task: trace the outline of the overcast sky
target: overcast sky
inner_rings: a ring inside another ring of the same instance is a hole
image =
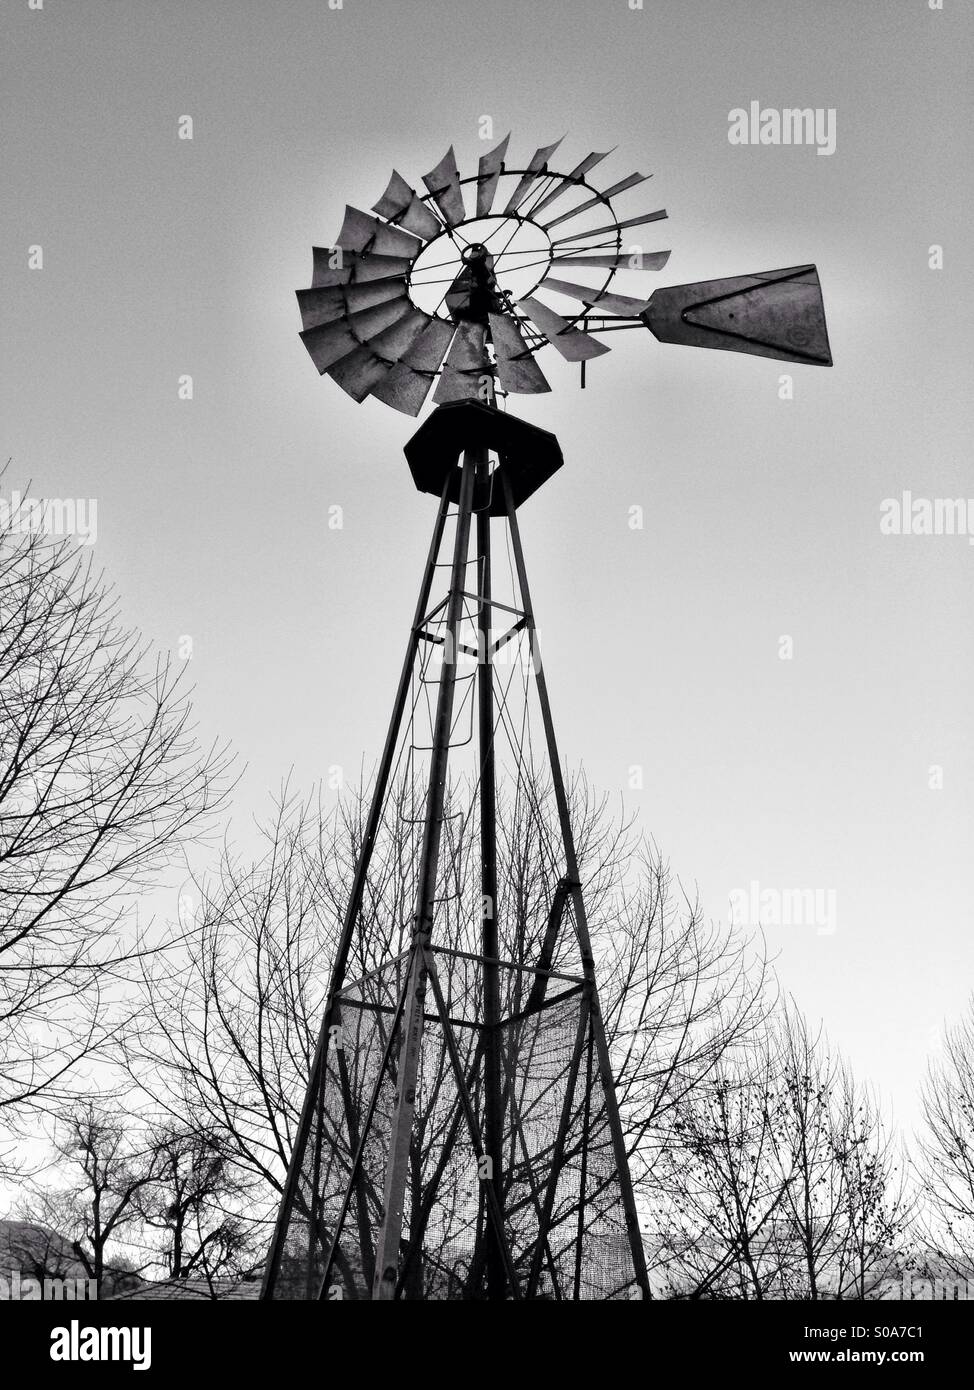
[[[958,1017],[974,984],[971,545],[965,536],[882,535],[885,498],[971,498],[971,20],[959,0],[934,13],[925,0],[647,0],[641,11],[622,0],[348,0],[336,11],[323,0],[44,0],[5,0],[2,445],[9,487],[97,501],[96,557],[118,586],[127,618],[165,648],[189,635],[202,731],[230,738],[248,764],[239,811],[261,810],[288,770],[307,789],[335,763],[354,771],[378,756],[432,517],[432,500],[415,492],[400,452],[414,424],[374,400],[358,406],[316,373],[299,340],[294,289],[310,283],[311,246],[334,240],[346,201],[370,207],[395,165],[415,184],[454,141],[462,172],[474,172],[485,114],[519,159],[563,135],[567,168],[590,150],[617,146],[604,178],[653,172],[649,206],[670,210],[645,243],[674,253],[653,286],[816,262],[822,276],[835,368],[794,367],[794,400],[779,400],[779,362],[657,344],[648,333],[618,334],[579,392],[576,372],[542,357],[554,394],[515,402],[517,412],[559,434],[567,464],[523,512],[522,523],[562,751],[603,790],[624,795],[711,916],[725,918],[735,888],[806,888],[834,894],[834,929],[769,928],[782,983],[910,1123],[918,1084],[943,1017]],[[729,144],[728,112],[750,104],[835,110],[835,149]],[[193,401],[177,399],[180,375],[193,375]],[[180,116],[193,116],[193,141],[176,139]],[[344,508],[344,530],[326,529],[331,505]],[[28,270],[28,247],[43,247],[43,270]],[[643,791],[627,789],[635,764],[645,769]],[[644,529],[630,530],[630,507],[644,508]],[[930,269],[930,245],[943,246],[943,269]]]

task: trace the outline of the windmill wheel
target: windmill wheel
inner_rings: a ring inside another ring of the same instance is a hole
[[[649,178],[636,172],[600,191],[586,177],[609,153],[591,153],[565,175],[548,165],[559,143],[538,149],[525,169],[506,167],[507,138],[480,159],[477,174],[461,179],[452,147],[436,167],[422,178],[428,192],[421,195],[396,171],[370,214],[350,206],[334,247],[314,249],[313,287],[297,292],[303,323],[302,338],[315,364],[358,402],[370,395],[412,416],[418,414],[436,380],[435,403],[492,396],[496,383],[501,391],[531,394],[551,390],[534,354],[549,343],[566,360],[580,363],[610,350],[593,332],[643,323],[651,301],[612,293],[610,285],[618,269],[660,270],[670,252],[624,249],[622,231],[666,218],[665,209],[619,220],[611,200]],[[560,311],[546,301],[552,295],[582,306]]]

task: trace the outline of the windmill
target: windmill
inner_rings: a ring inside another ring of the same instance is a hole
[[[735,351],[813,365],[831,365],[822,298],[814,265],[656,289],[648,298],[619,292],[619,280],[662,271],[670,254],[629,240],[667,216],[662,208],[621,218],[615,205],[649,176],[633,173],[600,190],[588,178],[611,152],[591,152],[564,175],[551,167],[559,142],[538,149],[524,168],[507,167],[508,138],[480,159],[476,174],[461,178],[452,147],[416,190],[396,171],[370,213],[349,206],[335,246],[315,249],[312,286],[298,292],[303,341],[316,366],[358,402],[370,397],[417,417],[431,393],[435,408],[404,449],[415,486],[438,497],[438,509],[390,721],[351,881],[310,1076],[264,1276],[264,1299],[621,1299],[650,1296],[639,1222],[599,994],[569,794],[560,760],[520,536],[517,511],[563,464],[557,438],[507,412],[508,396],[550,391],[537,354],[547,346],[579,368],[608,352],[607,333],[644,326],[661,342]],[[523,652],[523,703],[537,708],[554,823],[537,889],[518,900],[498,867],[498,751],[508,748],[520,792],[526,740],[509,715],[511,680],[499,665],[514,648]],[[391,819],[402,824],[409,858],[409,911],[395,916],[369,889],[373,854]],[[477,814],[476,864],[456,870],[457,818]],[[464,748],[474,767],[464,810],[457,811],[450,780]],[[510,561],[510,592],[497,586],[498,534]],[[413,800],[393,795],[404,766],[419,791]],[[448,576],[443,597],[433,594],[444,569]]]

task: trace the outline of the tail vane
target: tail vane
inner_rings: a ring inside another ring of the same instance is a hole
[[[823,301],[817,270],[813,264],[779,270],[657,289],[641,317],[659,341],[739,352],[793,362],[827,366],[832,365]]]

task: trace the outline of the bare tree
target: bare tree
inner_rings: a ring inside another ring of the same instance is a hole
[[[916,1198],[909,1184],[907,1164],[891,1136],[874,1097],[863,1087],[856,1084],[847,1068],[841,1070],[837,1116],[833,1128],[833,1151],[842,1175],[842,1206],[834,1270],[835,1297],[863,1300],[878,1295],[879,1288],[914,1258],[916,1233]]]
[[[782,1267],[776,1232],[784,1219],[788,1185],[778,1166],[776,1144],[783,1113],[776,1059],[766,1038],[758,1038],[724,1056],[703,1083],[680,1098],[661,1161],[660,1202],[654,1215],[656,1262],[670,1296],[689,1298],[730,1298],[758,1301],[773,1296]]]
[[[904,1173],[876,1102],[854,1079],[849,1068],[831,1049],[820,1031],[813,1035],[802,1015],[790,1004],[780,1011],[778,1033],[781,1079],[785,1100],[778,1132],[779,1166],[783,1174],[789,1174],[786,1236],[791,1252],[798,1255],[784,1296],[816,1300],[823,1298],[867,1298],[895,1267],[904,1252],[903,1241],[913,1216]]]
[[[19,1271],[22,1279],[26,1277],[37,1281],[87,1279],[87,1271],[71,1241],[47,1224],[34,1220],[13,1220],[3,1222],[0,1228],[0,1261],[5,1272]]]
[[[659,1231],[659,1257],[673,1292],[681,1296],[774,1299],[866,1298],[898,1266],[912,1213],[903,1171],[875,1103],[792,1005],[784,1005],[763,1037],[735,1050],[716,1076],[682,1104],[667,1157],[668,1175]]]
[[[99,1046],[113,1026],[105,1007],[119,996],[118,986],[147,945],[132,908],[149,875],[163,868],[188,836],[198,837],[226,794],[227,754],[217,746],[202,755],[196,747],[186,694],[167,662],[151,660],[136,636],[121,625],[113,595],[69,542],[56,542],[7,507],[0,523],[0,1108],[20,1115],[26,1103],[62,1099],[76,1063]]]
[[[214,1139],[201,1130],[184,1131],[170,1123],[145,1123],[123,1097],[103,1098],[69,1106],[53,1120],[52,1159],[30,1183],[30,1196],[23,1202],[24,1251],[30,1251],[36,1266],[42,1245],[39,1233],[46,1233],[46,1265],[63,1264],[67,1257],[80,1264],[103,1296],[135,1278],[164,1276],[168,1280],[203,1279],[216,1298],[215,1280],[244,1275],[255,1265],[246,1243],[247,1224],[231,1209],[240,1194]]]
[[[665,1156],[671,1146],[673,1125],[683,1112],[684,1102],[709,1080],[722,1077],[721,1064],[729,1050],[760,1034],[773,1002],[765,957],[752,941],[729,927],[705,922],[698,903],[684,895],[654,843],[641,843],[631,863],[636,872],[623,892],[617,879],[600,905],[595,932],[600,997],[615,1066],[617,1096],[626,1129],[636,1191],[645,1209],[654,1210],[667,1183]]]
[[[246,1224],[232,1209],[240,1194],[216,1136],[201,1129],[183,1130],[170,1123],[150,1128],[144,1149],[153,1180],[138,1191],[135,1198],[139,1216],[145,1228],[144,1241],[152,1231],[161,1241],[159,1256],[165,1277],[175,1280],[191,1278],[204,1279],[213,1291],[216,1278],[237,1276],[254,1265],[248,1250]]]
[[[778,1102],[775,1111],[776,1165],[784,1184],[783,1221],[778,1225],[782,1257],[778,1273],[783,1294],[818,1301],[826,1291],[822,1284],[829,1276],[843,1212],[843,1184],[845,1169],[836,1160],[833,1106],[840,1073],[838,1061],[823,1043],[821,1034],[812,1035],[805,1019],[787,1003],[780,1011],[775,1039]]]
[[[329,971],[367,810],[365,793],[349,793],[331,811],[282,796],[263,832],[265,849],[256,862],[244,863],[227,850],[215,880],[198,884],[201,908],[182,971],[146,969],[146,993],[156,1026],[142,1028],[127,1044],[130,1072],[181,1128],[195,1125],[214,1135],[248,1193],[240,1209],[269,1223],[283,1185],[311,1065]],[[764,1013],[763,961],[751,972],[748,948],[730,931],[703,927],[697,908],[675,901],[670,876],[653,845],[640,845],[630,825],[615,820],[579,777],[569,789],[608,1038],[617,1071],[617,1090],[644,1206],[653,1199],[665,1133],[678,1102],[714,1071],[729,1046],[757,1026]],[[504,899],[499,925],[503,958],[530,967],[539,959],[557,876],[549,849],[555,817],[549,786],[533,782],[526,793],[499,806],[498,852]],[[373,856],[350,978],[362,977],[382,962],[396,959],[408,943],[414,892],[411,823],[419,819],[416,789],[401,783]],[[437,939],[455,946],[475,919],[468,906],[477,896],[475,826],[454,811],[465,801],[458,793],[445,820]],[[424,1070],[427,1102],[413,1132],[411,1222],[420,1227],[453,1179],[423,1157],[443,1151],[444,1128],[458,1123],[459,1111],[439,1098],[449,1087],[446,1055],[437,1071]],[[470,987],[463,960],[444,965],[444,993],[459,1000]],[[439,1277],[450,1284],[473,1276],[445,1245]],[[551,967],[564,969],[573,948],[569,925]],[[359,1066],[360,1052],[354,1049],[347,1065]]]
[[[70,1244],[97,1290],[99,1299],[112,1289],[119,1273],[142,1272],[150,1261],[132,1261],[132,1252],[138,1246],[139,1198],[157,1179],[153,1154],[130,1140],[130,1124],[110,1101],[90,1099],[69,1109],[55,1121],[53,1137],[54,1163],[48,1168],[43,1185],[35,1182],[32,1195],[22,1204],[25,1218],[49,1228]]]
[[[922,1102],[925,1130],[919,1147],[918,1167],[925,1198],[925,1226],[927,1243],[934,1254],[952,1272],[965,1279],[974,1278],[974,999],[963,1021],[946,1029],[942,1057],[930,1066],[923,1092]]]

